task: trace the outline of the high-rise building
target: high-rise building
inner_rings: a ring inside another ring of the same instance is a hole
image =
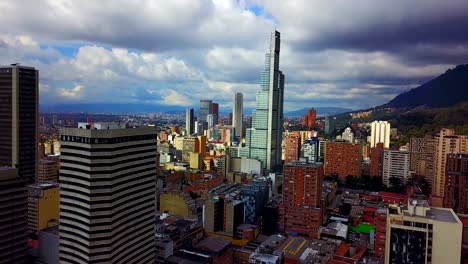
[[[330,176],[328,175],[338,174],[340,181],[344,182],[347,175],[357,176],[361,176],[362,150],[362,146],[359,144],[355,144],[340,142],[326,142],[325,163],[325,175]]]
[[[430,207],[426,201],[409,200],[407,206],[390,206],[388,210],[386,232],[385,255],[385,264],[396,263],[406,264],[415,263],[429,264],[432,263],[460,263],[460,259],[462,246],[462,230],[463,226],[460,220],[452,209]]]
[[[305,114],[302,118],[302,126],[309,130],[311,130],[315,124],[316,120],[316,112],[314,108],[312,108],[308,110],[307,114]]]
[[[20,263],[26,263],[25,255],[27,250],[27,231],[28,225],[27,218],[27,197],[28,195],[25,182],[29,179],[18,178],[17,169],[9,167],[0,167],[0,241],[0,264]]]
[[[187,109],[186,110],[186,115],[185,119],[186,123],[185,122],[186,135],[190,136],[191,135],[196,132],[194,127],[195,123],[194,118],[194,112],[193,108],[189,108]]]
[[[283,201],[280,207],[281,212],[280,223],[280,229],[284,232],[291,234],[298,234],[311,237],[317,237],[318,231],[323,219],[321,203],[322,195],[323,167],[323,163],[308,163],[295,161],[293,162],[285,163],[283,173]]]
[[[240,138],[244,135],[242,135],[243,127],[243,94],[241,93],[235,93],[234,96],[232,118],[232,125],[234,129],[235,127],[235,136]]]
[[[371,123],[371,148],[376,146],[379,142],[384,144],[384,148],[388,149],[390,145],[390,125],[391,124],[386,121],[375,121]]]
[[[28,185],[28,220],[29,228],[31,232],[36,232],[58,224],[59,216],[59,183],[43,183],[41,184]]]
[[[111,123],[99,124],[79,124],[79,128],[61,128],[61,162],[59,178],[60,182],[60,221],[59,230],[60,242],[59,251],[60,263],[152,263],[155,258],[155,246],[156,180],[157,162],[156,131],[152,127],[126,128]]]
[[[35,68],[22,66],[15,64],[10,65],[12,66],[0,67],[0,143],[0,166],[8,166],[17,168],[19,177],[26,178],[32,183],[35,179],[37,170],[38,156],[38,85],[39,81],[38,72]]]
[[[212,128],[213,127],[215,123],[214,124],[215,119],[213,114],[208,114],[207,117],[208,129]]]
[[[211,112],[209,113],[213,115],[213,126],[218,124],[219,118],[219,104],[213,102],[211,108]]]
[[[190,162],[190,153],[199,153],[200,151],[200,143],[198,138],[196,137],[188,137],[183,139],[182,157],[182,161],[188,163]]]
[[[452,208],[456,213],[461,214],[468,214],[468,196],[466,195],[468,192],[468,153],[451,153],[447,155],[446,171],[445,190],[444,203],[444,207],[448,208]]]
[[[431,137],[427,137],[423,138],[411,138],[410,141],[410,170],[420,176],[424,176],[426,181],[432,186],[434,178],[435,170],[435,163],[436,159],[435,157],[437,142],[437,140]]]
[[[271,39],[270,52],[265,55],[265,67],[261,77],[261,91],[257,92],[256,107],[252,114],[252,127],[245,134],[249,134],[246,138],[246,145],[250,150],[243,153],[249,158],[255,158],[262,161],[262,165],[266,170],[270,170],[281,164],[281,150],[283,123],[283,105],[284,83],[284,75],[279,69],[280,41],[280,34],[277,30],[271,33]]]
[[[382,177],[383,162],[384,152],[383,143],[378,143],[375,147],[371,148],[370,155],[370,176],[373,177]]]
[[[410,154],[408,151],[404,151],[390,150],[384,150],[383,161],[382,173],[383,179],[383,184],[387,186],[391,186],[393,181],[393,183],[397,183],[404,186],[410,177]]]
[[[336,117],[330,116],[326,116],[325,119],[325,126],[324,130],[325,134],[330,134],[334,132],[336,128]]]
[[[36,183],[42,183],[51,182],[49,181],[57,182],[58,178],[58,166],[57,161],[48,159],[40,159],[39,161],[38,170],[38,174],[37,178]]]
[[[313,162],[311,163],[320,161],[319,156],[319,141],[317,137],[313,137],[306,140],[305,141],[303,147],[303,157],[307,159],[307,161],[311,162]]]
[[[207,115],[212,113],[212,100],[200,100],[200,106],[199,117],[197,121],[200,123],[207,122]]]
[[[301,144],[301,140],[300,136],[292,134],[285,136],[285,162],[294,161],[295,161],[299,160],[300,156]]]
[[[436,152],[435,175],[432,187],[432,191],[431,202],[432,205],[441,207],[443,204],[443,200],[445,188],[446,165],[447,157],[448,153],[463,153],[468,152],[468,135],[455,135],[455,131],[452,129],[442,129],[436,137],[437,143]]]

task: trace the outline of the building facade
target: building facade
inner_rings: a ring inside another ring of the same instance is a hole
[[[285,162],[294,161],[295,161],[299,160],[300,156],[301,146],[301,140],[300,136],[292,134],[285,136]]]
[[[200,100],[200,106],[199,117],[197,121],[200,123],[207,122],[207,115],[212,113],[212,100]]]
[[[53,226],[57,225],[59,220],[59,183],[44,183],[40,184],[28,185],[28,222],[29,230],[34,233],[47,228]]]
[[[362,146],[359,144],[355,144],[339,142],[326,142],[325,163],[325,174],[326,176],[337,174],[340,180],[344,182],[347,175],[356,176],[361,176],[362,150]]]
[[[252,128],[248,129],[246,133],[246,145],[249,150],[242,152],[246,157],[259,159],[266,170],[271,170],[281,164],[281,148],[283,124],[283,105],[284,83],[284,75],[279,69],[280,41],[280,34],[277,30],[271,33],[271,39],[270,52],[266,54],[265,63],[265,68],[261,76],[261,91],[257,92],[256,107],[252,114]]]
[[[321,201],[322,197],[323,163],[309,163],[294,161],[285,164],[283,172],[283,200],[280,208],[281,212],[280,223],[280,229],[284,232],[291,234],[298,234],[311,237],[316,237],[320,226],[323,220],[322,211],[323,210]]]
[[[385,149],[388,149],[390,146],[390,125],[391,124],[386,121],[375,121],[371,123],[371,138],[370,142],[371,144],[371,148],[376,146],[379,143],[383,143]]]
[[[27,201],[28,194],[25,182],[27,179],[18,177],[18,173],[16,168],[6,167],[0,167],[0,238],[0,264],[18,263],[19,264],[26,263],[26,252],[28,248],[27,241],[28,216]]]
[[[59,251],[60,263],[153,263],[155,258],[155,246],[156,178],[157,162],[156,131],[152,127],[129,128],[117,128],[106,126],[111,129],[98,129],[87,125],[82,128],[61,128],[61,164],[59,176],[60,184],[60,219],[59,234],[60,240]]]
[[[39,94],[38,90],[39,80],[38,72],[35,68],[22,66],[15,64],[10,65],[12,66],[0,67],[0,143],[0,166],[6,166],[18,168],[18,177],[26,178],[31,182],[35,181],[38,161],[38,98]]]
[[[390,150],[386,149],[388,150],[384,150],[383,161],[382,173],[383,179],[383,184],[386,186],[392,186],[392,181],[395,183],[398,180],[393,180],[391,178],[398,179],[399,184],[405,185],[410,178],[410,153],[407,151],[402,151]]]
[[[190,108],[186,109],[185,123],[186,135],[190,136],[191,135],[194,133],[195,133],[195,129],[194,124],[195,126],[194,116],[194,112],[193,108]]]
[[[455,135],[455,131],[452,129],[442,129],[438,135],[436,136],[437,144],[435,156],[436,156],[435,171],[435,175],[432,187],[432,192],[431,201],[434,206],[442,206],[444,197],[445,187],[445,183],[446,167],[447,157],[449,153],[463,153],[468,152],[468,135]]]
[[[431,137],[427,137],[423,138],[411,138],[410,141],[410,170],[416,173],[416,175],[423,176],[431,187],[433,184],[434,178],[436,157],[435,156],[436,152],[437,140]]]
[[[58,165],[57,161],[46,159],[40,159],[39,161],[38,170],[38,174],[37,178],[36,183],[42,183],[51,182],[49,181],[57,182],[58,178]]]
[[[387,218],[385,252],[385,264],[436,263],[460,263],[462,236],[462,223],[452,209],[429,207],[427,201],[419,201],[411,200],[406,207],[389,207],[389,213]]]
[[[232,126],[235,130],[235,136],[241,138],[243,135],[243,94],[241,93],[235,93],[234,96],[233,106],[232,119]]]
[[[453,209],[457,214],[468,214],[468,196],[466,195],[468,192],[468,153],[451,153],[447,155],[446,171],[445,190],[444,203],[444,207]]]

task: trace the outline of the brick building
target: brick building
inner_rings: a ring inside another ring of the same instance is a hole
[[[285,159],[284,157],[285,162],[295,161],[299,160],[300,156],[301,144],[301,137],[297,135],[293,134],[285,136]]]
[[[456,213],[463,214],[468,214],[468,196],[465,194],[468,193],[468,153],[460,154],[451,153],[447,155],[446,170],[445,188],[444,207],[448,208],[452,208]]]
[[[326,146],[325,159],[325,175],[329,175],[338,174],[340,181],[345,181],[346,176],[350,175],[355,176],[360,176],[361,174],[362,152],[362,148],[360,144],[355,144],[340,142],[327,142]]]

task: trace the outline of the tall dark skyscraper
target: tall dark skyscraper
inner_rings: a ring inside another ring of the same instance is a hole
[[[200,100],[200,108],[199,117],[197,121],[200,123],[201,122],[207,122],[207,116],[208,114],[212,114],[212,100]]]
[[[38,155],[37,156],[38,136],[38,83],[39,81],[38,72],[35,68],[31,67],[20,66],[15,63],[10,66],[6,66],[0,67],[0,166],[8,166],[18,168],[18,177],[26,178],[30,181],[34,181],[36,175]]]
[[[267,170],[274,169],[277,165],[281,164],[281,151],[283,120],[283,113],[284,75],[279,69],[280,41],[280,32],[274,31],[271,36],[270,52],[265,55],[265,67],[261,77],[261,91],[257,92],[256,107],[252,115],[252,127],[246,131],[246,143],[247,147],[241,151],[241,155],[251,158],[255,158],[262,161],[263,167]]]
[[[59,253],[60,263],[153,263],[155,259],[155,236],[154,232],[156,207],[156,131],[150,127],[132,128],[123,128],[115,123],[97,123],[92,126],[85,123],[76,128],[61,128],[61,137],[60,198]]]
[[[234,97],[233,106],[232,126],[235,128],[235,136],[238,137],[242,137],[243,127],[243,94],[241,93],[235,93]]]
[[[186,134],[189,135],[193,134],[195,132],[194,129],[194,123],[195,125],[194,116],[194,110],[191,108],[187,108],[186,111],[186,115],[185,119],[186,123],[185,126],[186,130]]]

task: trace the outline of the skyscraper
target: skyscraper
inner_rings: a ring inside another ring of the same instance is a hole
[[[233,108],[232,125],[235,129],[235,136],[238,137],[242,137],[243,125],[243,94],[241,93],[235,93],[234,95]]]
[[[262,166],[267,170],[274,169],[277,165],[281,164],[281,149],[283,122],[283,105],[284,83],[284,75],[279,69],[280,41],[280,32],[274,31],[271,36],[270,52],[265,55],[265,68],[261,75],[261,91],[257,91],[256,108],[253,112],[252,117],[252,127],[247,132],[248,135],[246,144],[250,151],[242,152],[250,158],[255,158],[262,161]]]
[[[212,100],[200,100],[200,108],[198,122],[207,122],[207,115],[212,113]]]
[[[386,121],[375,121],[371,123],[371,148],[376,147],[378,143],[382,143],[384,144],[384,148],[389,148],[390,142],[390,125],[391,124]]]
[[[156,207],[156,132],[153,128],[145,127],[127,129],[114,123],[87,124],[80,123],[78,128],[61,128],[61,138],[60,197],[59,253],[60,263],[152,263],[155,258],[155,236],[154,232]]]
[[[187,135],[191,135],[195,132],[194,129],[194,112],[193,108],[187,108],[186,111],[186,120],[185,118],[186,123],[185,127],[186,129],[186,133]]]
[[[27,242],[28,214],[28,194],[24,179],[19,178],[17,174],[17,169],[9,167],[4,167],[0,166],[0,251],[0,264],[21,263],[26,263],[25,255],[28,247]]]
[[[36,175],[38,160],[38,95],[38,72],[35,68],[31,67],[20,66],[15,63],[10,66],[0,67],[0,162],[0,166],[9,166],[18,168],[18,176],[22,178],[26,178],[30,181],[34,181]]]
[[[219,104],[213,102],[211,106],[211,110],[210,114],[214,115],[213,116],[213,125],[217,125],[219,122],[218,123],[219,117]]]

